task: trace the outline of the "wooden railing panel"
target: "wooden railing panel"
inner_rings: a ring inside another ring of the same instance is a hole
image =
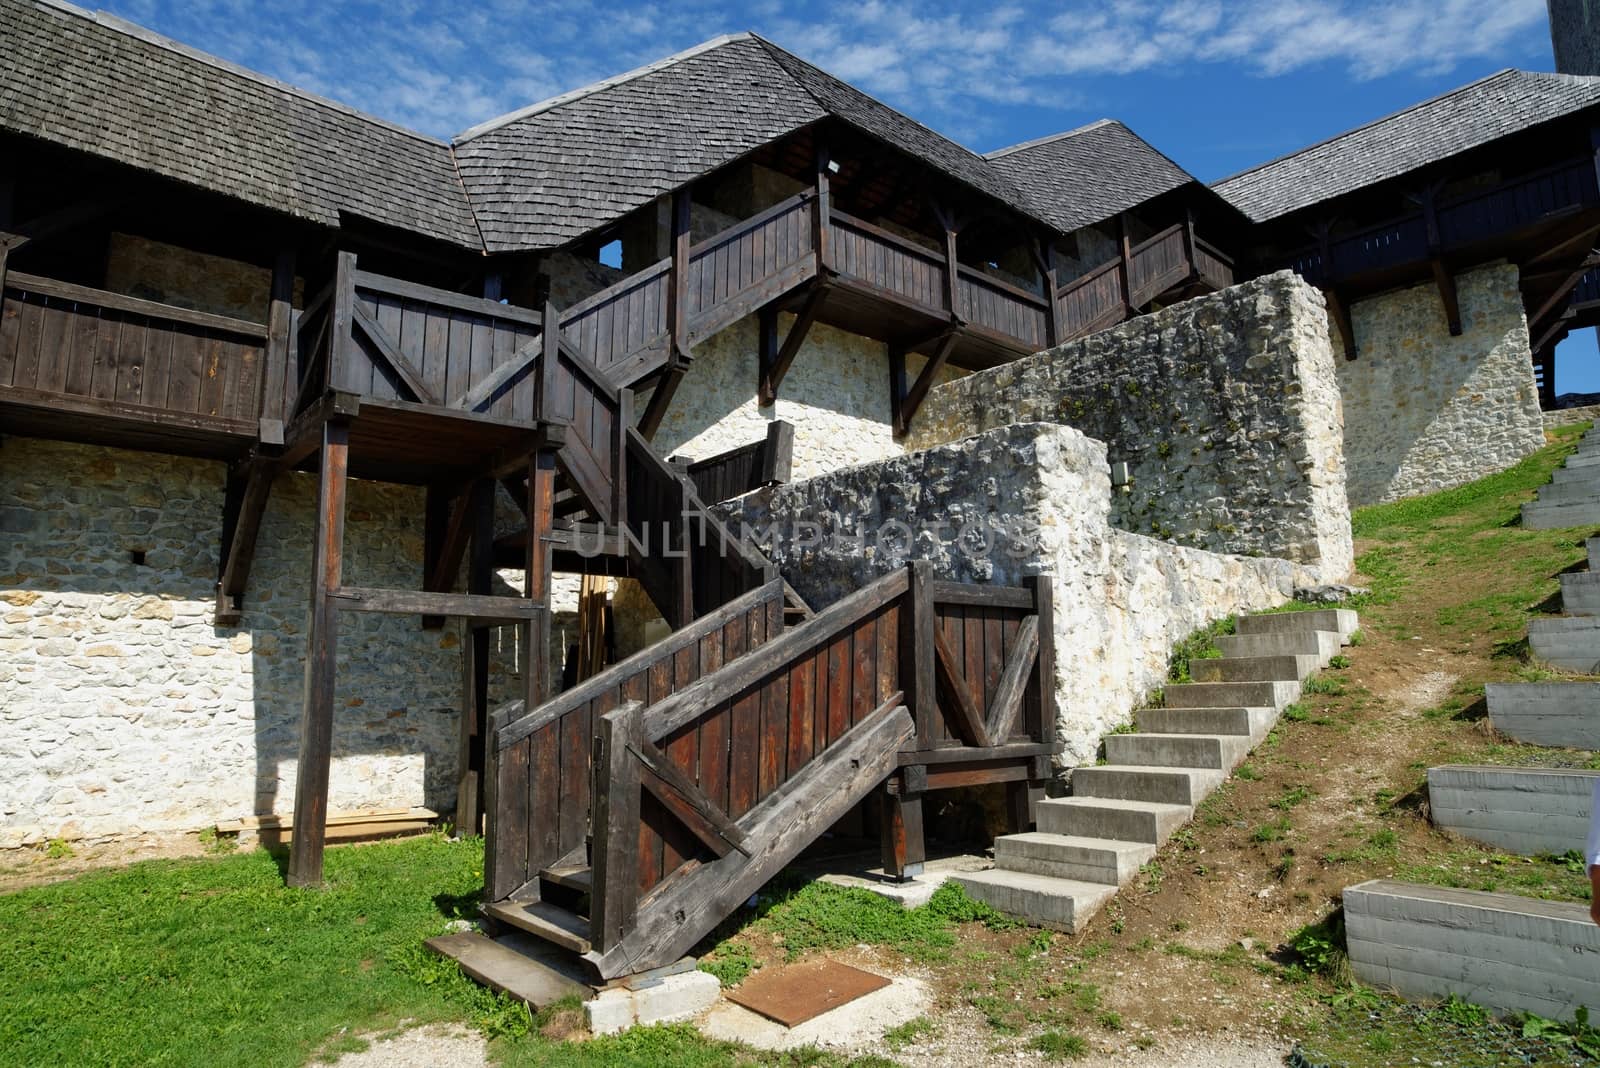
[[[945,262],[938,254],[841,212],[834,211],[829,266],[841,275],[851,277],[869,286],[923,307],[932,312],[950,312]]]
[[[0,386],[233,424],[254,424],[260,412],[266,330],[263,326],[13,272],[8,273],[0,308]]]
[[[1120,320],[1125,307],[1118,261],[1113,261],[1070,282],[1062,288],[1059,298],[1059,318],[1063,339],[1069,339],[1081,335],[1099,327]]]
[[[648,708],[738,656],[778,635],[782,627],[783,584],[775,581],[606,670],[528,713],[519,701],[495,712],[489,749],[496,794],[493,816],[497,836],[486,858],[486,884],[492,900],[502,900],[538,877],[538,872],[582,845],[589,830],[592,789],[591,747],[601,717],[627,701],[638,701]],[[666,840],[659,835],[649,843],[650,870],[658,871]],[[652,827],[667,827],[672,817],[651,807],[641,806]],[[711,758],[721,724],[710,722],[700,726],[711,731],[704,752]],[[645,870],[645,849],[640,847],[641,871]],[[688,750],[680,743],[676,754],[682,758]]]
[[[670,260],[661,261],[568,309],[562,316],[562,329],[569,342],[604,372],[615,376],[621,364],[639,351],[664,346],[667,330],[668,280]],[[632,385],[631,381],[619,381],[619,385]]]
[[[1170,227],[1137,246],[1132,252],[1129,271],[1132,302],[1136,307],[1141,307],[1190,274],[1190,265],[1186,250],[1185,228],[1181,224]]]
[[[1205,242],[1196,239],[1193,244],[1194,266],[1197,274],[1208,286],[1219,290],[1231,286],[1234,282],[1233,264],[1231,260]]]
[[[692,319],[703,315],[715,307],[750,291],[812,253],[811,194],[805,193],[789,199],[701,243],[691,251],[688,267],[688,311]]]
[[[1031,347],[1042,349],[1048,346],[1048,317],[1044,299],[999,280],[987,277],[968,268],[962,268],[959,273],[957,294],[959,314],[971,324],[1018,340]]]

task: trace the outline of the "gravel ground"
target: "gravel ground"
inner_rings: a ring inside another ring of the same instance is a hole
[[[484,1068],[486,1064],[486,1044],[482,1036],[460,1025],[429,1025],[405,1031],[398,1036],[373,1041],[366,1051],[344,1054],[335,1063],[338,1068]]]

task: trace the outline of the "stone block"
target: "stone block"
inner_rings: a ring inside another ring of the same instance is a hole
[[[1591,923],[1586,906],[1578,903],[1540,901],[1504,894],[1407,884],[1391,880],[1374,880],[1344,889],[1347,945],[1353,972],[1364,982],[1417,998],[1442,998],[1453,995],[1501,1013],[1530,1012],[1553,1019],[1571,1019],[1577,1007],[1600,1005],[1600,928]]]
[[[1192,807],[1187,805],[1075,796],[1041,801],[1035,810],[1038,830],[1061,835],[1123,840],[1152,844],[1163,843],[1192,816]]]
[[[1254,657],[1227,657],[1212,659],[1192,659],[1189,664],[1190,675],[1197,682],[1296,681],[1303,681],[1318,669],[1317,657],[1310,655],[1281,655]]]
[[[1242,635],[1301,633],[1308,631],[1335,631],[1345,641],[1359,626],[1358,612],[1351,609],[1317,609],[1302,611],[1292,611],[1242,616],[1236,622],[1236,633]]]
[[[1017,871],[991,870],[955,876],[954,880],[971,896],[1007,914],[1022,917],[1036,925],[1073,933],[1116,892],[1117,886],[1063,879]]]
[[[1588,827],[1594,781],[1600,772],[1571,769],[1513,768],[1448,765],[1428,769],[1429,806],[1433,823],[1440,828],[1520,855],[1560,854],[1583,849]]]
[[[1157,851],[1155,844],[1053,834],[1048,832],[1028,832],[998,837],[994,841],[995,867],[999,869],[1118,886],[1126,884]]]
[[[1600,748],[1600,682],[1541,683],[1493,683],[1485,687],[1490,722],[1497,731],[1524,743],[1595,750]]]
[[[720,983],[715,976],[695,969],[668,976],[634,989],[619,985],[608,988],[584,1004],[585,1019],[590,1030],[596,1034],[613,1034],[636,1026],[687,1020],[710,1008],[720,998]]]

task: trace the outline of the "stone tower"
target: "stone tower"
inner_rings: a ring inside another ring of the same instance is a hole
[[[1600,75],[1600,0],[1547,0],[1556,70],[1561,73],[1584,75]]]

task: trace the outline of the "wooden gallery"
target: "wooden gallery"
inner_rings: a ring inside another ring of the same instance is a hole
[[[1553,400],[1553,346],[1568,331],[1600,321],[1599,78],[1507,71],[1208,188],[1113,120],[985,155],[967,150],[758,36],[729,36],[437,141],[246,71],[120,20],[48,0],[0,1],[0,845],[199,830],[231,821],[286,835],[290,883],[319,884],[327,831],[437,815],[485,840],[485,915],[578,953],[605,979],[672,964],[781,869],[824,840],[879,850],[887,878],[915,877],[954,797],[982,797],[992,832],[1027,830],[1045,788],[1064,772],[1060,729],[1084,695],[1062,693],[1056,651],[1063,576],[1041,572],[1010,584],[960,581],[914,550],[827,604],[805,594],[719,504],[905,454],[928,397],[955,380],[1103,334],[1287,268],[1320,290],[1344,377],[1393,372],[1405,345],[1370,308],[1402,298],[1426,307],[1419,329],[1475,367],[1484,318],[1474,273],[1492,264],[1514,321],[1483,353],[1520,338],[1504,420],[1532,420]],[[1359,420],[1393,423],[1394,392],[1345,393],[1346,458],[1367,448],[1378,500],[1412,448],[1347,432]]]

